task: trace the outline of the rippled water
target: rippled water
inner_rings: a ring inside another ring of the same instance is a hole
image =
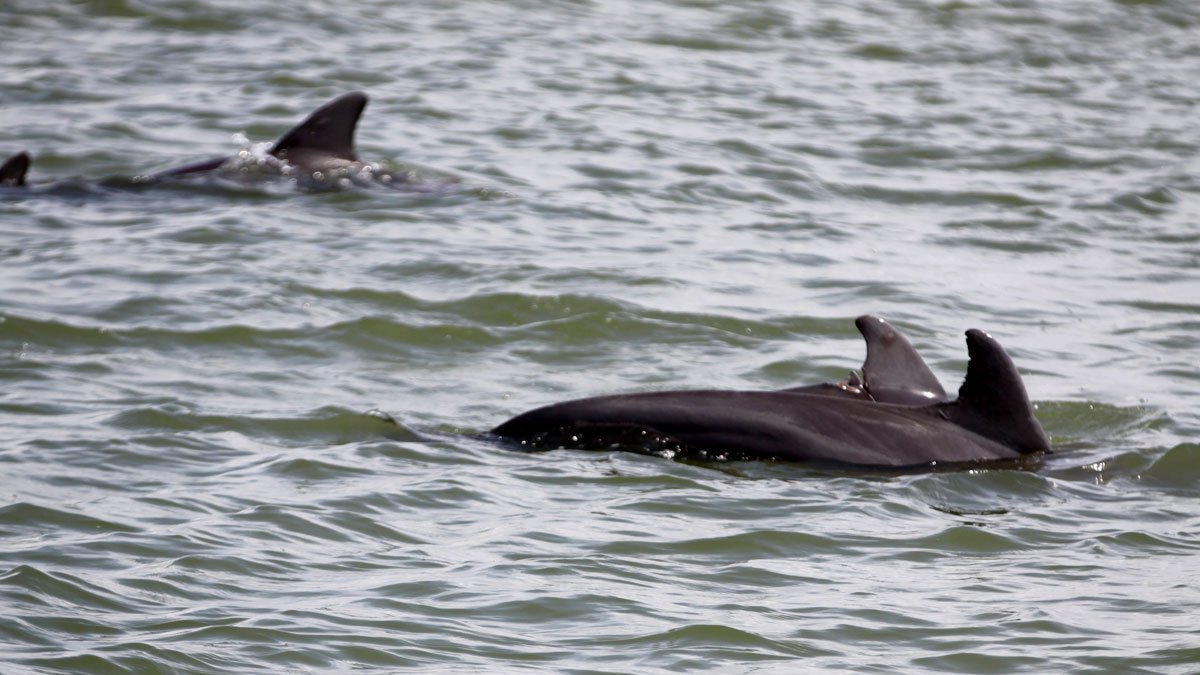
[[[32,152],[31,189],[0,193],[0,670],[7,672],[217,672],[352,670],[624,672],[689,671],[1195,672],[1200,665],[1200,414],[1200,89],[1200,7],[1189,1],[1043,1],[277,3],[5,0],[0,18],[0,153]],[[853,317],[872,311],[902,327],[951,390],[963,377],[966,328],[989,329],[1013,354],[1057,451],[1041,468],[884,476],[768,463],[690,464],[624,453],[561,451],[523,455],[474,437],[521,410],[570,397],[687,387],[774,388],[838,379],[863,359]],[[358,132],[364,159],[460,181],[467,189],[441,195],[204,180],[132,190],[125,178],[240,149],[235,134],[269,142],[326,99],[356,88],[373,97]]]

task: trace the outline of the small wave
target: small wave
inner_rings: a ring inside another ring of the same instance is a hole
[[[936,243],[952,248],[960,246],[992,250],[1017,254],[1045,254],[1060,253],[1077,248],[1069,242],[1061,243],[1055,243],[1047,240],[1041,236],[1016,239],[1011,238],[1003,239],[976,236],[960,237],[951,237],[944,236],[934,238]]]
[[[1113,440],[1133,436],[1136,432],[1154,429],[1167,420],[1165,413],[1157,409],[1140,406],[1123,407],[1094,402],[1080,401],[1038,401],[1036,405],[1037,416],[1050,434],[1055,447],[1077,448],[1111,444]]]
[[[62,572],[49,572],[33,566],[21,564],[0,575],[0,586],[8,588],[7,596],[20,598],[22,604],[58,608],[64,604],[82,611],[123,612],[135,612],[146,608],[142,604],[121,596],[73,575]]]
[[[641,38],[641,41],[648,44],[681,48],[682,49],[710,52],[743,51],[752,51],[756,49],[751,43],[717,39],[711,36],[690,36],[670,34],[659,34]]]
[[[687,669],[700,666],[701,659],[696,657],[697,652],[715,657],[731,659],[743,664],[757,661],[826,655],[831,653],[798,640],[777,640],[731,626],[720,624],[690,624],[681,627],[630,637],[610,639],[604,642],[618,649],[653,649],[654,655],[648,660],[674,669],[681,667]]]
[[[28,502],[18,502],[0,508],[0,529],[8,530],[9,535],[22,531],[40,533],[46,531],[70,530],[96,535],[104,533],[124,533],[139,532],[138,528],[114,521],[102,519],[74,512],[51,508]]]
[[[904,540],[904,548],[896,553],[897,557],[909,558],[917,550],[929,551],[940,557],[950,554],[960,555],[988,556],[1025,550],[1030,547],[1016,538],[976,526],[966,525],[954,525],[934,534],[914,539]]]
[[[846,550],[848,542],[810,533],[773,530],[758,530],[720,537],[685,539],[674,541],[655,541],[650,538],[612,542],[601,545],[598,549],[605,554],[624,557],[685,555],[692,556],[702,556],[713,561],[724,561],[732,562],[755,558],[778,558],[801,557]]]
[[[1159,485],[1186,490],[1194,494],[1200,494],[1200,443],[1181,443],[1170,448],[1156,459],[1141,475],[1143,480]]]
[[[871,184],[829,184],[830,189],[847,198],[872,200],[897,205],[920,205],[992,207],[999,207],[1009,209],[1041,206],[1045,201],[1010,191],[997,191],[963,190],[958,191],[893,187]]]
[[[144,432],[172,433],[196,431],[201,432],[233,432],[254,438],[268,438],[292,444],[313,445],[340,445],[383,438],[399,441],[421,441],[423,436],[407,428],[385,413],[376,411],[358,412],[336,407],[320,408],[302,417],[263,417],[205,414],[198,414],[189,410],[171,410],[160,407],[140,407],[125,410],[110,417],[108,423],[116,427]],[[301,473],[307,470],[321,472],[322,466],[297,464],[290,468]]]

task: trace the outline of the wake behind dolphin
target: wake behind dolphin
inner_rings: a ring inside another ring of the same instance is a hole
[[[855,376],[840,385],[819,385],[780,391],[674,391],[594,397],[550,405],[521,414],[491,430],[492,435],[527,448],[622,449],[686,457],[775,460],[887,468],[908,468],[1020,459],[1050,452],[1050,441],[1036,418],[1016,366],[996,340],[977,328],[966,332],[970,362],[957,399],[949,402],[932,374],[900,333],[875,317],[865,316],[856,321],[869,347],[862,380]],[[881,388],[872,394],[871,382]]]

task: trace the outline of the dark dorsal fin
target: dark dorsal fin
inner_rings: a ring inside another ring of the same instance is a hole
[[[975,432],[1003,443],[1021,452],[1050,451],[1050,442],[1035,415],[1022,380],[1013,362],[999,343],[986,332],[976,329],[966,331],[968,350],[970,359],[966,377],[959,391],[958,400],[946,408],[955,421]]]
[[[857,318],[855,323],[867,344],[867,354],[863,367],[863,387],[877,402],[913,405],[923,405],[947,401],[948,397],[936,377],[903,334],[881,318],[871,315],[864,315]]]
[[[318,154],[325,157],[357,162],[354,146],[354,136],[357,123],[367,103],[367,96],[360,92],[351,92],[336,98],[319,108],[278,140],[270,151],[271,156],[289,160],[289,156]]]
[[[0,186],[21,186],[25,185],[25,177],[31,163],[30,157],[27,152],[21,151],[7,158],[0,167]]]

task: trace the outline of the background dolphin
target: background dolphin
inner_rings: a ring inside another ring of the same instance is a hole
[[[344,178],[360,185],[380,185],[408,192],[443,193],[454,190],[458,185],[455,179],[445,176],[418,180],[411,171],[387,171],[359,160],[354,146],[356,127],[369,99],[363,92],[348,92],[322,105],[276,141],[263,157],[248,152],[196,162],[152,174],[133,177],[131,186],[128,179],[105,179],[110,187],[127,188],[156,183],[165,179],[180,178],[221,172],[237,176],[286,176],[302,182],[307,186],[328,186]],[[0,185],[23,186],[30,163],[28,154],[21,152],[10,157],[0,168]]]
[[[493,435],[532,447],[621,448],[652,452],[665,451],[712,458],[781,460],[882,467],[911,467],[944,463],[969,463],[1014,459],[1051,450],[1049,441],[1035,416],[1020,376],[1005,350],[987,333],[973,328],[965,333],[970,357],[967,374],[956,401],[917,406],[881,403],[863,399],[798,392],[708,391],[679,391],[596,397],[551,405],[521,414],[490,431]]]
[[[358,121],[367,103],[367,96],[361,92],[350,92],[334,99],[319,108],[281,137],[266,154],[310,176],[315,173],[342,170],[349,172],[368,170],[368,166],[358,160],[354,147],[354,136]],[[146,180],[153,181],[166,178],[208,173],[219,169],[236,158],[232,157],[220,157],[190,164],[150,175]],[[8,158],[0,168],[0,185],[23,186],[30,163],[29,155],[23,151]]]
[[[31,163],[30,157],[26,152],[22,151],[7,158],[0,166],[0,186],[25,186],[25,178]]]
[[[367,166],[358,160],[354,147],[354,139],[357,123],[368,102],[366,94],[358,91],[342,95],[321,106],[280,138],[267,153],[271,157],[282,160],[306,173],[323,172],[339,169],[363,168]],[[152,175],[152,179],[210,172],[222,167],[234,157],[221,157],[182,166]]]
[[[447,176],[420,178],[412,171],[390,171],[359,160],[355,148],[356,127],[369,99],[363,92],[349,92],[324,104],[277,140],[263,159],[245,152],[233,157],[216,158],[160,172],[145,179],[151,182],[165,178],[182,177],[228,169],[263,176],[288,176],[308,187],[330,186],[346,180],[361,186],[382,186],[407,192],[444,194],[459,189],[458,180]]]

